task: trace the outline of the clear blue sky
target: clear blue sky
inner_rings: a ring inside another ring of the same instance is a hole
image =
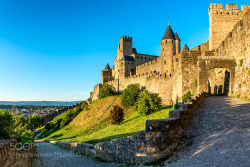
[[[108,61],[112,66],[116,55],[117,47],[121,35],[133,36],[133,44],[139,53],[160,55],[160,41],[168,24],[168,18],[170,15],[170,23],[174,31],[177,31],[182,41],[182,47],[186,39],[190,49],[206,41],[209,35],[208,6],[212,2],[227,4],[246,4],[247,0],[237,0],[197,1],[187,0],[183,1],[157,0],[128,0],[124,1],[118,0],[93,0],[89,1],[81,0],[0,0],[0,101],[7,100],[15,101],[22,100],[83,100],[89,97],[89,92],[93,90],[94,85],[101,82],[101,71]]]

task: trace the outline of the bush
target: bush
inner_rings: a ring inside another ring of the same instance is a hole
[[[183,102],[185,99],[191,99],[192,94],[191,93],[189,90],[185,95],[184,93],[182,100],[183,98]]]
[[[176,103],[174,106],[174,108],[176,111],[179,107],[178,104],[180,103]]]
[[[161,98],[158,97],[158,94],[153,93],[149,93],[147,90],[143,90],[139,95],[137,102],[135,104],[134,109],[140,113],[142,115],[147,115],[159,109],[161,105]]]
[[[92,102],[92,98],[90,96],[87,100],[90,105]]]
[[[102,88],[101,88],[99,92],[98,97],[100,99],[110,96],[114,95],[115,93],[114,89],[111,85],[105,84],[104,84]]]
[[[123,91],[122,96],[122,102],[124,106],[133,106],[135,102],[136,102],[140,92],[139,84],[132,84],[128,85],[126,89]]]
[[[193,82],[193,94],[195,94],[197,90],[197,80],[196,78]]]
[[[12,128],[11,126],[13,122],[12,115],[6,110],[1,110],[0,108],[0,139],[7,139],[11,137],[11,133],[13,129]]]
[[[113,107],[113,108],[110,112],[110,118],[111,124],[120,124],[124,119],[124,114],[123,110],[120,106],[116,105],[114,106]]]
[[[72,109],[68,110],[66,114],[63,118],[60,124],[60,128],[62,128],[71,122],[74,117],[75,114],[74,113]]]

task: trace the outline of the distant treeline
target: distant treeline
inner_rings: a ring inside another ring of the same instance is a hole
[[[11,105],[22,106],[30,106],[28,105],[37,106],[70,106],[75,105],[81,101],[0,101],[0,105],[9,105],[13,106]]]
[[[44,109],[48,108],[46,109],[54,109],[59,108],[57,109],[64,107],[62,106],[44,106],[28,105],[0,105],[0,109],[4,109],[8,110],[17,109],[21,110],[24,109],[30,109],[28,110],[32,109],[33,110]]]

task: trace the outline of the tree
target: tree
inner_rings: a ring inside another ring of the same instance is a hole
[[[0,139],[9,139],[11,136],[13,130],[12,127],[12,122],[13,124],[12,120],[13,122],[12,115],[6,110],[1,110],[0,108]]]
[[[124,114],[123,110],[120,106],[116,105],[115,105],[111,111],[110,109],[110,116],[111,124],[120,124],[124,119]]]
[[[139,84],[131,84],[129,85],[128,85],[126,89],[123,91],[122,96],[122,102],[124,106],[133,106],[137,100],[138,97],[140,92],[140,88]]]
[[[100,99],[110,96],[114,95],[115,93],[114,87],[110,85],[106,84],[105,83],[101,89],[100,89],[98,97],[100,98],[98,99]]]
[[[41,121],[42,121],[40,117],[38,115],[34,115],[32,116],[28,116],[27,119],[27,127],[31,130],[33,131],[37,128],[41,126]]]
[[[134,109],[140,113],[142,115],[146,115],[150,114],[155,111],[159,109],[161,105],[161,98],[157,95],[159,94],[151,93],[145,89],[140,93],[137,101],[134,106]]]
[[[71,122],[71,121],[74,117],[75,114],[73,110],[71,109],[67,111],[65,116],[63,118],[60,124],[60,128],[62,128]]]

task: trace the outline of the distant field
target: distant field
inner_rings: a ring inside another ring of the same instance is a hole
[[[110,110],[114,105],[121,105],[121,100],[120,96],[112,96],[97,101],[91,104],[88,111],[82,111],[70,124],[63,128],[59,130],[53,129],[43,134],[47,135],[45,136],[50,135],[43,139],[52,139],[60,141],[69,142],[78,142],[95,143],[103,141],[107,141],[132,135],[138,133],[142,130],[145,130],[145,124],[146,120],[150,119],[154,119],[169,118],[169,111],[173,108],[164,107],[160,110],[149,115],[145,116],[141,116],[131,108],[124,108],[125,118],[124,122],[120,125],[112,125],[109,118]]]

